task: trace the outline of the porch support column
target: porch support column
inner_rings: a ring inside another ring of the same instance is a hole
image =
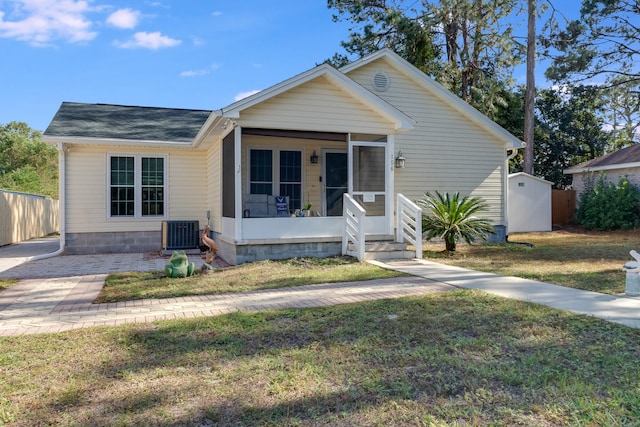
[[[242,135],[240,126],[236,126],[234,129],[234,156],[235,188],[235,231],[236,241],[240,241],[243,240],[242,230],[243,212],[242,206],[243,201],[242,194],[242,161],[241,163],[242,155]]]
[[[394,135],[387,135],[387,145],[388,149],[387,154],[388,162],[388,172],[386,175],[386,183],[385,210],[387,213],[387,234],[394,234],[395,214],[396,214],[395,205],[396,194],[395,190],[395,142]]]

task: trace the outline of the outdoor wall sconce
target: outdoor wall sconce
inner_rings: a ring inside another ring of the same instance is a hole
[[[395,162],[396,168],[400,169],[405,167],[405,163],[406,159],[403,157],[402,153],[403,152],[399,150],[398,152],[398,156],[395,158]]]
[[[310,162],[313,164],[317,164],[319,159],[318,155],[316,153],[314,149],[312,156],[311,154],[310,158]]]

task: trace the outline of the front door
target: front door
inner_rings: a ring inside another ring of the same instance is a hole
[[[323,163],[324,167],[323,172],[323,207],[324,215],[329,216],[341,216],[343,211],[343,194],[348,192],[348,159],[346,151],[324,151],[323,156]]]

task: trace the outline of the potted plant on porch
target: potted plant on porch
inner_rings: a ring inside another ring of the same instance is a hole
[[[305,204],[302,210],[302,216],[308,217],[311,216],[311,212],[312,204],[310,203],[306,203],[308,204]]]

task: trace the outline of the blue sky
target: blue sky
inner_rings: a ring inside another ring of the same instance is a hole
[[[32,128],[44,131],[62,101],[202,109],[217,109],[225,106],[247,93],[268,87],[314,66],[341,50],[339,42],[348,36],[346,24],[333,23],[325,0],[238,0],[234,1],[172,0],[127,1],[115,0],[0,0],[0,50],[3,58],[0,70],[0,124],[16,120],[28,123]]]
[[[0,0],[0,51],[3,59],[0,68],[0,124],[21,120],[43,132],[62,101],[201,109],[219,109],[252,92],[263,89],[311,68],[342,50],[339,43],[349,35],[347,23],[333,23],[325,0],[237,0],[233,1],[203,0]],[[515,79],[522,80],[525,72],[516,70]],[[567,1],[575,8],[579,0]]]

